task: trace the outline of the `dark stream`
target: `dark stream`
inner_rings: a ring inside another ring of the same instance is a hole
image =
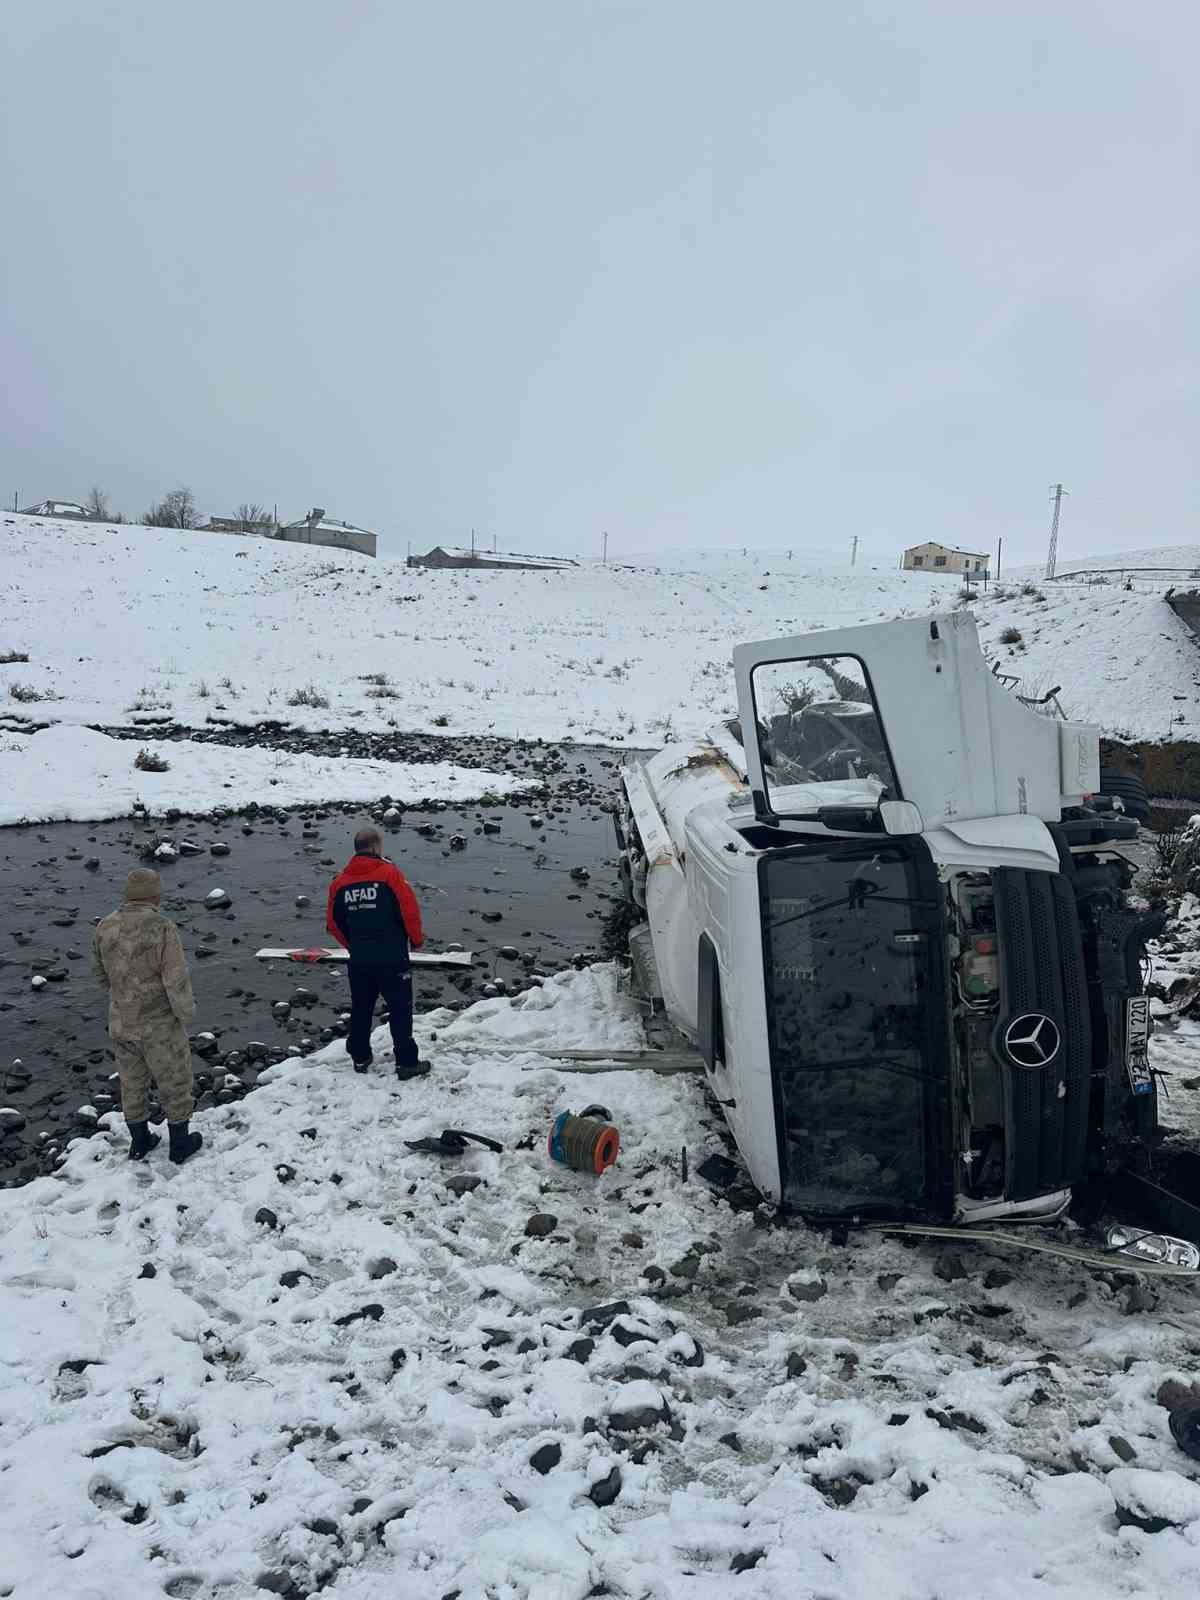
[[[540,782],[536,795],[500,804],[426,802],[387,822],[384,806],[313,805],[285,810],[247,808],[213,817],[33,825],[0,830],[0,1096],[0,1186],[18,1184],[50,1168],[65,1140],[96,1125],[78,1109],[120,1109],[106,1027],[107,999],[92,981],[88,959],[93,923],[118,905],[126,873],[133,865],[153,864],[163,876],[163,911],[179,924],[198,1003],[192,1034],[211,1033],[194,1056],[198,1106],[234,1098],[252,1088],[259,1070],[274,1061],[319,1047],[343,1033],[348,994],[345,967],[257,961],[258,948],[328,944],[323,911],[328,881],[351,855],[354,828],[373,818],[385,834],[385,851],[412,881],[422,908],[428,949],[458,942],[475,954],[471,971],[423,969],[415,973],[416,1010],[470,1003],[497,981],[511,994],[541,975],[601,953],[605,919],[616,891],[615,844],[609,812],[616,779],[616,759],[606,751],[515,746],[487,750],[484,760],[492,769],[528,773]],[[163,839],[200,849],[172,860],[148,859]],[[228,891],[231,906],[208,910],[204,897],[216,886]],[[462,759],[432,741],[438,759]],[[229,855],[212,855],[213,843],[227,844]]]

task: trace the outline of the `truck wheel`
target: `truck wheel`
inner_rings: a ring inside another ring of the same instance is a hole
[[[1100,793],[1121,799],[1126,814],[1145,824],[1149,817],[1149,802],[1147,789],[1142,779],[1135,775],[1121,773],[1111,769],[1102,769],[1100,775]]]

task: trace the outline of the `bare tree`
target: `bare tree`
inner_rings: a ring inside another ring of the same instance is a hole
[[[167,494],[145,514],[144,523],[149,526],[188,529],[196,527],[197,509],[191,490],[184,485]]]
[[[98,521],[107,521],[112,520],[112,515],[106,492],[94,484],[84,502],[84,509],[90,519]]]
[[[271,523],[272,518],[266,507],[258,503],[242,503],[236,508],[235,517],[240,524],[243,532],[248,532],[259,525]]]

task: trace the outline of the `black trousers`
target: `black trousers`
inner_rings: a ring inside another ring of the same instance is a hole
[[[351,996],[351,1019],[348,1041],[349,1052],[353,1062],[362,1063],[371,1057],[370,1039],[376,1003],[380,997],[387,1004],[396,1066],[413,1067],[418,1059],[418,1051],[412,1035],[413,995],[411,969],[394,966],[358,964],[351,962],[348,967]]]

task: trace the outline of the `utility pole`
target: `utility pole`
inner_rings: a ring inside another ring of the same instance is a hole
[[[1054,505],[1050,534],[1048,555],[1044,574],[1044,578],[1048,580],[1055,578],[1056,567],[1058,535],[1060,519],[1061,503],[1065,491],[1061,483],[1057,483],[1051,491]]]
[[[859,543],[859,536],[854,536],[852,540],[851,559],[851,566],[854,567],[856,565],[857,551]]]
[[[1001,556],[1003,540],[1002,536],[999,536],[997,544],[995,581],[999,582],[1001,574]]]
[[[602,564],[607,564],[607,552],[608,534],[605,530],[602,534]]]
[[[472,526],[471,533],[471,554],[475,555],[475,541],[476,539],[475,530]]]
[[[493,532],[493,554],[497,553],[496,552],[497,546],[497,536]]]

